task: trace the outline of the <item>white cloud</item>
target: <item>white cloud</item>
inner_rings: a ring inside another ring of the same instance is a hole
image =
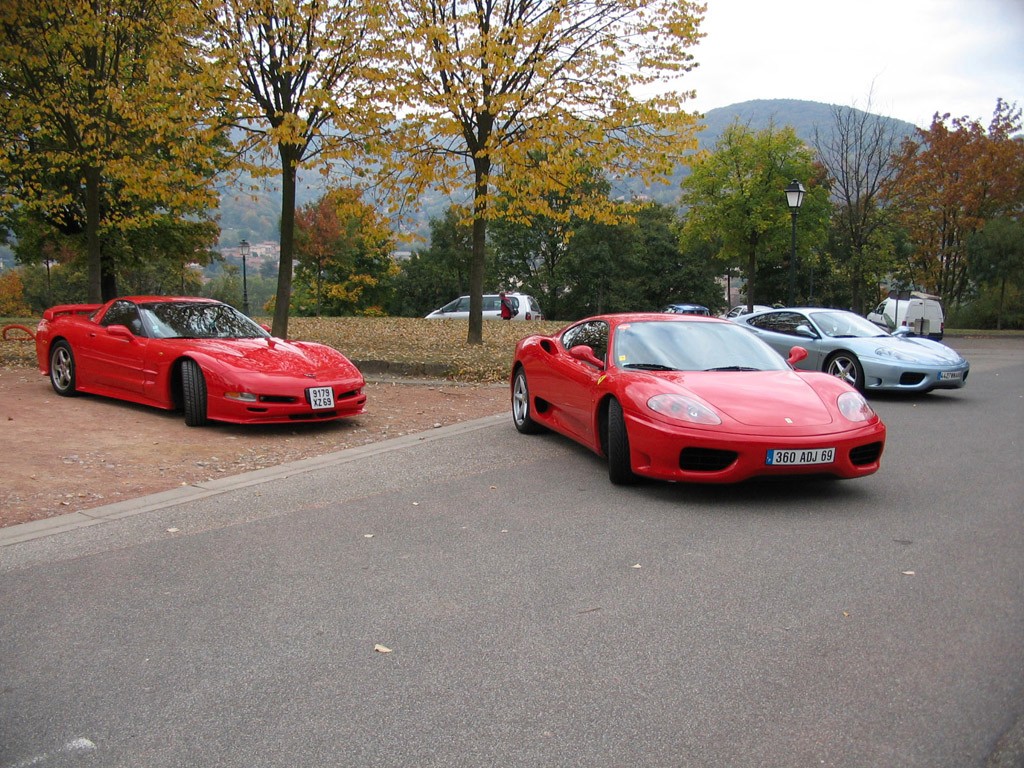
[[[1019,0],[846,0],[709,0],[703,30],[707,35],[694,52],[700,66],[681,81],[683,89],[697,89],[697,98],[688,106],[703,111],[751,99],[790,98],[864,107],[870,95],[872,110],[926,127],[935,111],[988,121],[999,97],[1024,107],[1024,3]]]

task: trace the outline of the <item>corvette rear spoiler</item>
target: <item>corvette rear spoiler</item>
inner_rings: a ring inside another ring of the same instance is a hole
[[[48,320],[52,320],[61,315],[84,314],[89,314],[103,305],[101,304],[70,304],[66,305],[60,305],[46,309],[43,314],[43,319]]]

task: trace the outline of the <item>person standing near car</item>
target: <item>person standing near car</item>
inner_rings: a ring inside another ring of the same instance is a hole
[[[505,292],[503,291],[499,292],[500,305],[501,319],[510,321],[514,314],[513,308],[511,302],[507,297]]]

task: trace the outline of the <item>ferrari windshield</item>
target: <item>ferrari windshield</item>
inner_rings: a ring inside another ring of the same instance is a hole
[[[835,338],[865,338],[885,336],[890,335],[865,318],[848,311],[831,311],[826,310],[810,312],[810,316],[824,335]]]
[[[669,371],[747,370],[786,370],[788,366],[781,356],[749,331],[733,323],[721,322],[691,322],[645,321],[622,324],[615,331],[612,349],[612,360],[617,367],[628,370]]]
[[[155,338],[260,338],[269,336],[264,329],[240,312],[227,304],[199,302],[157,302],[139,305],[139,309],[150,335]]]

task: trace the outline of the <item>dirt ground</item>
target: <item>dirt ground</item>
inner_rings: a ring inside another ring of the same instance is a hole
[[[64,399],[54,393],[47,378],[30,368],[0,368],[0,528],[134,498],[213,478],[237,474],[504,412],[509,408],[508,388],[503,386],[376,381],[367,384],[367,414],[324,424],[245,426],[220,424],[199,428],[186,427],[183,415],[87,395]]]

